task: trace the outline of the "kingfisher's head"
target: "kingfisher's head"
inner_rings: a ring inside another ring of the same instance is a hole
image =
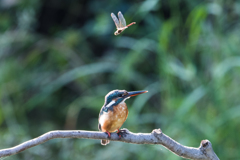
[[[110,91],[105,97],[105,102],[104,107],[106,107],[106,109],[110,107],[115,106],[119,104],[124,102],[127,99],[133,96],[134,96],[144,93],[149,92],[147,91],[133,91],[129,92],[125,90],[112,90],[114,91]]]

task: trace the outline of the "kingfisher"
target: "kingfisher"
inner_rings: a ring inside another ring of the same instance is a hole
[[[100,131],[105,132],[108,134],[108,137],[111,137],[111,133],[117,131],[117,133],[119,136],[120,139],[121,137],[121,130],[119,130],[120,128],[126,120],[128,115],[128,110],[125,100],[133,96],[148,92],[149,91],[133,91],[129,92],[125,90],[112,90],[114,91],[110,91],[105,97],[105,102],[100,111],[98,120],[99,122],[98,127]],[[108,140],[101,140],[101,144],[104,145],[106,145],[111,142]]]

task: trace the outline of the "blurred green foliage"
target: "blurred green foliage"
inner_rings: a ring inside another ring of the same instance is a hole
[[[214,149],[220,159],[240,159],[240,120],[240,91],[239,87],[240,77],[240,29],[240,2],[232,0],[227,1],[173,0],[100,1],[74,0],[66,1],[48,0],[2,0],[0,6],[0,142],[0,149],[11,147],[52,130],[76,129],[85,130],[97,130],[99,111],[104,102],[104,96],[113,89],[139,90],[147,89],[148,93],[126,101],[129,107],[129,117],[123,126],[133,132],[150,132],[156,128],[161,128],[163,132],[184,145],[198,147],[201,140],[206,139],[211,141]],[[107,146],[101,146],[99,140],[69,139],[56,139],[7,158],[16,160],[21,159],[57,159],[61,160],[74,159],[126,159],[130,160],[161,159],[182,159],[161,146],[151,145],[138,145],[116,142],[112,142]],[[137,24],[130,27],[119,36],[114,36],[115,27],[110,15],[111,11],[115,13],[121,10],[125,17],[128,24],[134,20]]]

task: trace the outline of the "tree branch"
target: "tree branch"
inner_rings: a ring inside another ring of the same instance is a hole
[[[23,151],[27,149],[43,143],[51,139],[60,138],[73,138],[96,139],[109,139],[112,141],[119,141],[128,143],[141,144],[158,144],[162,145],[177,155],[188,159],[215,160],[219,160],[219,159],[213,150],[211,142],[207,140],[202,140],[199,147],[197,148],[190,147],[184,146],[177,142],[172,139],[163,133],[160,129],[156,129],[151,132],[153,133],[132,133],[125,128],[126,132],[120,139],[116,133],[112,133],[110,138],[108,138],[107,134],[102,132],[86,131],[80,130],[58,131],[51,131],[44,134],[36,138],[25,142],[14,147],[0,150],[0,158],[16,154]]]

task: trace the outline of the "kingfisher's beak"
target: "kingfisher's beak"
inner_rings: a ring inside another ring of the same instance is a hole
[[[133,92],[128,92],[127,98],[128,97],[130,97],[135,96],[141,94],[149,92],[147,91],[131,91]]]

